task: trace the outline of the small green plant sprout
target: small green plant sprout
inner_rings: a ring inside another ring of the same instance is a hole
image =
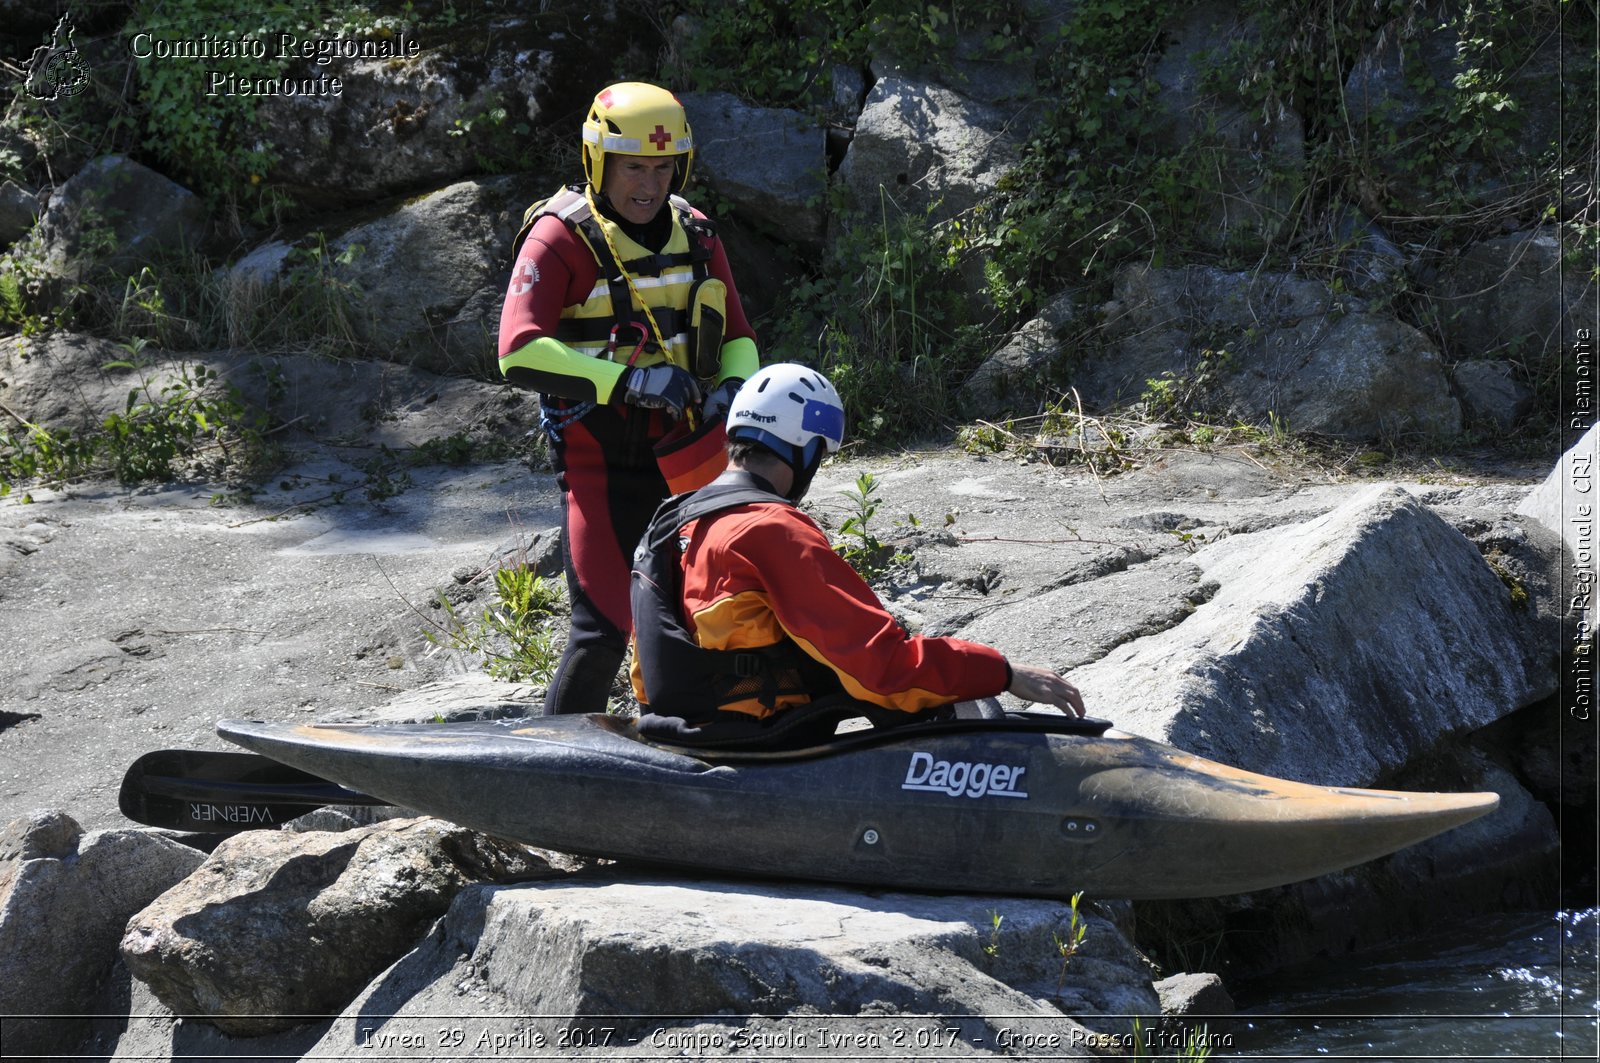
[[[1207,1026],[1189,1027],[1178,1030],[1170,1030],[1161,1025],[1146,1032],[1139,1017],[1134,1017],[1131,1030],[1131,1054],[1122,1057],[1134,1063],[1150,1060],[1172,1060],[1178,1063],[1203,1063],[1211,1057],[1218,1039],[1210,1034]]]
[[[1212,1055],[1213,1049],[1213,1041],[1206,1026],[1202,1025],[1188,1029],[1186,1034],[1184,1048],[1181,1054],[1180,1058],[1188,1063],[1202,1063]]]
[[[1289,443],[1291,439],[1290,425],[1287,417],[1282,417],[1275,411],[1268,410],[1269,424],[1269,440],[1274,445],[1283,446]]]
[[[1080,949],[1086,937],[1088,927],[1080,914],[1080,903],[1084,893],[1080,891],[1073,895],[1070,902],[1070,922],[1064,937],[1059,931],[1054,933],[1053,938],[1061,961],[1056,989],[1058,997],[1062,991],[1066,972],[1071,959]]]
[[[999,938],[1000,928],[1004,918],[998,909],[991,909],[989,913],[991,924],[987,943],[983,947],[983,952],[991,958],[997,958],[1000,950]]]
[[[881,500],[876,497],[880,481],[870,473],[863,472],[845,493],[852,511],[839,528],[840,539],[834,550],[868,581],[878,578],[896,563],[909,559],[909,555],[895,552],[893,548],[878,537],[872,523],[881,506]]]

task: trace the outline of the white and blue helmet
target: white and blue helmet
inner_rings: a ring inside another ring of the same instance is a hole
[[[755,443],[775,454],[794,470],[797,482],[789,497],[797,500],[803,495],[823,458],[839,451],[844,435],[844,408],[838,392],[828,380],[817,371],[798,364],[778,363],[759,370],[737,392],[726,416],[727,434],[730,441]]]

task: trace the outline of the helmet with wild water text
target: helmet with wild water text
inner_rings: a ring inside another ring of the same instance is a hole
[[[842,400],[833,385],[817,371],[798,364],[779,363],[760,369],[739,389],[728,410],[726,423],[729,443],[752,443],[776,455],[794,471],[796,481],[788,496],[797,502],[804,495],[823,459],[839,450],[843,440],[845,415]]]

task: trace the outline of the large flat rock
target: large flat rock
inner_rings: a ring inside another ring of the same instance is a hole
[[[1192,560],[1219,589],[1181,623],[1158,634],[1130,642],[1071,674],[1091,704],[1122,727],[1255,772],[1332,785],[1369,785],[1455,736],[1480,728],[1554,692],[1556,676],[1544,648],[1533,643],[1510,591],[1468,539],[1403,489],[1379,484],[1354,493],[1339,507],[1313,520],[1253,534],[1231,536],[1196,552]]]
[[[1085,910],[1087,930],[1081,950],[1065,963],[1056,944],[1070,926],[1071,909],[1064,903],[983,897],[867,894],[821,886],[637,878],[629,882],[577,880],[465,891],[430,937],[384,975],[336,1021],[312,1054],[337,1054],[384,1034],[396,1049],[411,1036],[433,1042],[439,1013],[475,1017],[458,1023],[468,1044],[502,1035],[600,1056],[654,1049],[671,1056],[747,1056],[751,1046],[762,1059],[851,1056],[985,1055],[1024,1032],[1057,1038],[1059,1058],[1088,1058],[1082,1047],[1092,1035],[1081,1022],[1125,1035],[1135,1014],[1158,1015],[1160,1006],[1146,967],[1111,920]],[[431,1050],[420,1046],[398,1058],[419,1058]]]

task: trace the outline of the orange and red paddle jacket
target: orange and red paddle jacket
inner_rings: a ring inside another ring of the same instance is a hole
[[[857,700],[905,713],[1000,693],[1011,684],[1011,668],[999,650],[957,638],[912,636],[886,611],[869,585],[833,550],[821,528],[788,501],[768,493],[769,501],[746,501],[754,477],[732,470],[692,499],[726,490],[731,505],[687,520],[675,536],[663,535],[684,511],[681,500],[668,501],[645,538],[634,566],[636,639],[663,638],[660,624],[641,622],[640,574],[652,544],[679,549],[680,588],[675,597],[681,615],[674,619],[697,646],[724,662],[790,645],[828,669],[842,691]],[[706,690],[706,710],[720,709],[764,717],[829,691],[791,689],[763,699],[759,683],[728,682],[719,696]],[[636,696],[654,712],[678,715],[677,708],[651,703],[651,697],[670,691],[680,700],[684,691],[672,689],[676,675],[649,675],[650,663],[665,656],[638,645],[632,677]]]

